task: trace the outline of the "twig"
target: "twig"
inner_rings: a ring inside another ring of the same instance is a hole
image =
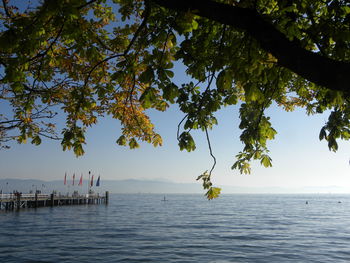
[[[210,154],[213,159],[214,162],[212,167],[209,173],[209,176],[211,176],[211,174],[214,169],[216,165],[216,158],[213,154],[211,146],[210,139],[208,134],[207,127],[205,127],[205,131],[208,145]]]

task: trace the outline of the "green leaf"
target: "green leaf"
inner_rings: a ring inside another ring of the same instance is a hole
[[[227,70],[224,70],[220,72],[216,80],[217,89],[222,92],[222,91],[230,89],[232,87],[233,75],[231,71]]]
[[[236,156],[239,159],[232,165],[231,169],[239,169],[240,173],[243,174],[250,174],[251,172],[250,164],[246,159],[246,158],[240,156],[242,155],[246,155],[243,153],[241,153]]]
[[[129,145],[130,149],[134,149],[139,148],[139,145],[135,139],[136,138],[133,138],[129,141]]]
[[[22,83],[18,82],[14,82],[11,86],[12,89],[14,93],[22,93],[24,89],[24,85]]]
[[[172,83],[164,87],[163,90],[163,95],[162,95],[164,99],[168,100],[169,102],[173,103],[175,102],[175,98],[177,98],[179,94],[179,90],[177,86],[173,83]]]
[[[123,79],[125,75],[126,74],[122,71],[117,71],[110,76],[111,80],[115,80],[119,82],[121,82]]]
[[[234,94],[233,95],[227,96],[224,101],[226,103],[229,105],[233,105],[237,104],[238,100],[237,96]]]
[[[265,167],[272,167],[272,162],[271,164],[272,159],[267,155],[262,155],[261,162],[261,164]]]
[[[153,138],[152,143],[154,147],[161,146],[162,144],[162,137],[158,134],[154,135]]]
[[[26,134],[23,134],[17,137],[18,144],[19,143],[23,143],[24,145],[27,141],[27,137]]]
[[[320,140],[322,140],[327,137],[326,130],[325,132],[325,127],[324,127],[320,130],[319,139]]]
[[[149,108],[156,102],[156,98],[155,89],[151,87],[147,87],[149,88],[146,88],[142,95],[141,94],[140,101],[142,105],[145,109]]]
[[[247,102],[252,101],[262,101],[264,100],[264,96],[262,92],[257,87],[253,86],[245,86],[245,97]]]
[[[36,145],[40,145],[41,143],[41,138],[39,136],[35,136],[32,140],[31,143]]]
[[[152,68],[151,67],[147,67],[147,69],[140,75],[139,80],[140,82],[148,84],[146,83],[152,83],[154,79],[154,72]]]
[[[213,199],[218,198],[221,192],[221,188],[216,187],[212,187],[207,191],[206,195],[208,199],[208,200],[212,200]]]
[[[183,132],[179,137],[179,142],[178,144],[180,148],[180,150],[182,150],[186,149],[188,152],[193,151],[196,149],[195,143],[192,137],[189,132]]]
[[[201,179],[205,176],[205,173],[204,173],[200,175],[196,178],[197,181]]]
[[[329,149],[335,152],[338,150],[338,145],[334,137],[329,137],[328,140],[328,145]]]
[[[75,156],[82,156],[84,154],[84,150],[83,149],[82,144],[78,143],[76,144],[75,144],[73,149],[75,154],[77,155]]]
[[[127,140],[125,136],[123,135],[121,135],[117,140],[116,142],[118,145],[125,146],[127,142]]]
[[[171,78],[175,77],[174,76],[174,72],[170,70],[165,70],[166,75]]]

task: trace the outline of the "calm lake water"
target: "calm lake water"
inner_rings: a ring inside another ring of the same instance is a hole
[[[215,201],[208,201],[201,195],[167,195],[168,202],[162,202],[163,195],[139,195],[112,195],[109,206],[101,205],[73,206],[33,209],[16,212],[0,212],[0,262],[168,262],[350,262],[350,195],[224,195]]]

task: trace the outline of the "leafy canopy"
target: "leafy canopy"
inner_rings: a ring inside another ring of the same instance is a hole
[[[233,105],[240,108],[240,139],[245,147],[237,154],[232,169],[239,169],[241,173],[250,173],[250,162],[257,159],[265,167],[272,166],[267,145],[268,141],[274,139],[276,132],[264,111],[274,103],[290,112],[296,107],[304,107],[308,115],[331,110],[328,122],[321,128],[320,139],[327,139],[330,150],[337,151],[337,139],[350,139],[349,81],[350,35],[350,5],[348,1],[334,0],[315,1],[311,0],[221,0],[217,1],[205,0],[112,0],[47,0],[15,7],[9,0],[4,0],[0,10],[1,27],[0,40],[0,99],[2,104],[10,107],[12,111],[0,113],[0,147],[7,147],[5,142],[12,139],[24,144],[27,140],[39,146],[43,137],[61,140],[63,149],[73,149],[77,156],[83,155],[86,129],[97,122],[99,117],[109,115],[120,121],[122,128],[117,144],[137,148],[141,140],[157,146],[162,144],[162,139],[147,115],[147,108],[165,111],[170,104],[177,104],[185,116],[179,125],[178,136],[180,150],[194,151],[196,147],[190,131],[197,129],[203,130],[207,136],[209,148],[214,161],[213,167],[198,177],[208,191],[206,195],[210,199],[217,197],[221,189],[212,186],[211,174],[216,162],[211,149],[208,130],[218,123],[214,115],[222,107]],[[187,73],[194,81],[177,86],[174,82],[174,62],[185,64]],[[57,109],[66,117],[65,128],[57,132],[54,122]]]

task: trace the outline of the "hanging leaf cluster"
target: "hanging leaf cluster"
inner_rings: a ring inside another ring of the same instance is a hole
[[[77,156],[84,154],[85,132],[102,117],[109,116],[121,122],[121,130],[116,132],[116,144],[132,148],[139,148],[141,142],[147,142],[157,146],[162,145],[162,140],[148,115],[149,108],[164,112],[172,104],[176,104],[185,115],[178,125],[178,143],[181,150],[192,151],[196,149],[195,141],[191,134],[192,130],[201,129],[207,136],[210,152],[213,157],[208,131],[218,124],[216,116],[221,108],[229,106],[239,108],[242,149],[236,156],[232,168],[246,174],[251,173],[251,161],[255,160],[265,167],[273,166],[268,147],[269,141],[275,138],[277,131],[273,128],[266,110],[274,104],[289,112],[298,107],[304,107],[308,115],[331,111],[328,121],[320,131],[320,140],[327,140],[329,148],[335,152],[338,148],[337,139],[350,139],[349,113],[350,7],[348,1],[276,0],[238,1],[188,0],[91,0],[47,0],[34,3],[23,1],[18,7],[11,1],[4,0],[0,9],[0,100],[7,110],[0,112],[0,148],[7,148],[7,142],[12,139],[22,143],[29,141],[35,145],[40,145],[43,137],[60,140],[64,150],[72,149]],[[211,171],[200,176],[209,199],[217,197],[221,191],[210,184]],[[175,65],[183,64],[191,81],[181,81],[181,77],[176,75]],[[65,120],[64,127],[57,128],[56,117]]]

